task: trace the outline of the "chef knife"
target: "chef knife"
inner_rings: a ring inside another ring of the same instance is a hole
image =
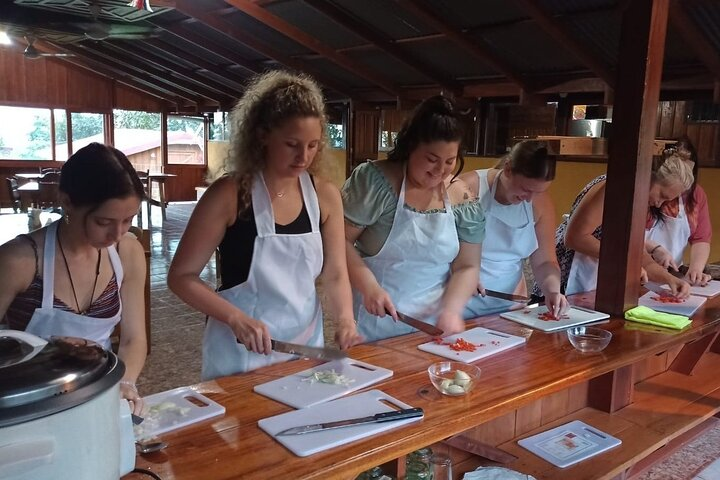
[[[271,347],[273,351],[297,355],[305,357],[323,360],[334,360],[346,358],[346,354],[338,349],[313,347],[304,345],[289,343],[271,339]],[[237,343],[241,343],[239,339],[237,339]]]
[[[298,355],[305,357],[326,360],[333,360],[342,359],[348,357],[345,353],[337,349],[331,348],[322,348],[284,342],[272,339],[271,341],[272,351]]]
[[[656,282],[648,281],[643,286],[647,289],[663,297],[675,297],[670,290],[666,288],[660,284]]]
[[[276,435],[297,435],[326,430],[371,423],[379,423],[411,418],[422,417],[424,413],[422,408],[409,408],[362,417],[324,423],[312,424],[294,427],[281,431]]]
[[[444,331],[432,325],[409,316],[404,314],[400,312],[396,312],[399,320],[408,325],[429,335],[437,337],[443,336]]]
[[[486,289],[485,290],[486,295],[489,296],[502,299],[520,303],[526,303],[530,301],[529,297],[502,292]]]

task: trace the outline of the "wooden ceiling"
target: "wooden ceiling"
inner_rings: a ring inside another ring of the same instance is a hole
[[[185,109],[205,110],[230,107],[251,75],[268,69],[285,68],[310,73],[322,84],[330,101],[352,101],[373,104],[410,102],[440,92],[460,98],[500,97],[581,92],[611,92],[615,82],[623,10],[628,2],[641,0],[225,0],[150,0],[153,13],[127,7],[128,0],[15,0],[0,7],[0,25],[15,41],[13,48],[24,50],[29,39],[41,54],[65,53],[73,56],[57,58],[112,78]],[[712,97],[720,79],[720,0],[660,0],[672,3],[663,74],[663,92]]]

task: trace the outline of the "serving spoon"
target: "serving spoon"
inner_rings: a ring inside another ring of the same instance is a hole
[[[141,454],[147,454],[159,451],[167,447],[167,443],[161,441],[156,438],[152,438],[141,441],[136,441],[136,450]]]

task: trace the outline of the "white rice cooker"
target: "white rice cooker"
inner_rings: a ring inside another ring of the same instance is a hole
[[[67,479],[115,480],[133,470],[135,463],[134,439],[129,407],[126,401],[120,399],[119,382],[125,371],[124,365],[115,354],[90,341],[69,337],[54,337],[47,341],[25,332],[10,330],[0,330],[0,479],[22,480]]]

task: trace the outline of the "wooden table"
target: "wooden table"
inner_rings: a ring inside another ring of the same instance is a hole
[[[159,206],[161,209],[163,222],[166,219],[166,208],[168,203],[165,194],[165,183],[168,179],[176,177],[176,174],[162,173],[149,173],[148,176],[147,196],[148,206],[148,226],[152,227],[151,218],[150,205]],[[159,199],[154,199],[152,195],[153,189],[153,183],[157,183]],[[142,209],[140,209],[138,217],[138,224],[142,229]]]
[[[21,213],[17,214],[8,214],[0,215],[0,245],[14,238],[18,235],[28,233],[30,231],[28,223],[29,218],[27,213]],[[42,225],[45,225],[49,221],[53,221],[59,219],[60,215],[56,213],[45,212],[41,212],[40,219]]]
[[[546,334],[494,316],[485,317],[470,323],[508,333],[529,336],[526,344],[475,363],[482,369],[482,381],[466,398],[443,397],[432,388],[425,369],[442,358],[417,350],[416,346],[429,338],[420,332],[351,348],[350,357],[394,370],[394,377],[373,386],[412,406],[425,409],[424,420],[304,458],[296,457],[257,427],[257,420],[292,410],[288,407],[252,392],[254,385],[317,365],[316,361],[300,360],[199,384],[196,388],[227,408],[225,416],[161,436],[170,446],[161,453],[138,458],[137,465],[157,472],[164,480],[210,478],[217,480],[237,478],[352,479],[360,472],[399,458],[396,474],[404,475],[404,454],[431,444],[452,454],[456,479],[462,473],[488,461],[436,442],[461,433],[485,447],[488,458],[502,459],[507,451],[520,458],[507,466],[543,479],[583,479],[614,478],[659,447],[720,411],[720,395],[708,393],[720,390],[720,382],[713,365],[706,366],[708,356],[716,362],[720,355],[705,352],[710,348],[718,350],[715,338],[720,328],[720,297],[715,297],[696,313],[692,326],[680,332],[660,332],[631,329],[638,325],[615,318],[603,326],[614,334],[611,343],[601,354],[583,355],[571,347],[564,332]],[[560,470],[515,446],[516,437],[576,418],[592,419],[592,424],[624,440],[621,447],[571,468]],[[659,398],[686,414],[668,419],[672,411],[641,411]],[[593,293],[574,296],[573,303],[592,307]],[[688,376],[704,353],[701,375],[694,380]],[[655,381],[669,383],[667,387],[653,385]]]

